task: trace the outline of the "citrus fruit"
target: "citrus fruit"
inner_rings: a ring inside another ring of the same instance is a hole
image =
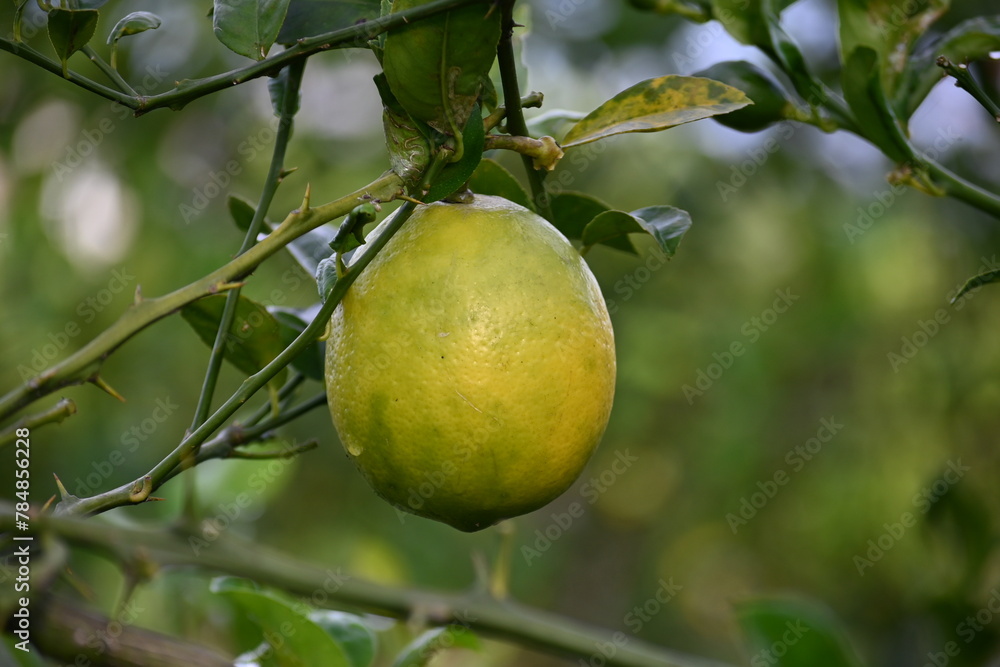
[[[564,236],[541,217],[503,198],[476,195],[470,203],[421,205],[351,286],[332,316],[326,363],[326,384],[332,418],[346,451],[377,493],[399,509],[473,531],[541,507],[563,493],[580,474],[602,436],[608,420],[614,392],[615,357],[612,327],[599,287],[585,262]]]

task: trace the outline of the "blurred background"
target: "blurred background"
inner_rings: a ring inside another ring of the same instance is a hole
[[[656,134],[629,135],[571,150],[553,176],[622,210],[667,203],[688,210],[695,222],[672,262],[660,263],[643,238],[638,259],[600,246],[587,256],[608,300],[617,337],[619,372],[614,411],[604,441],[578,484],[548,507],[513,521],[512,594],[521,601],[680,650],[746,664],[733,604],[761,596],[800,596],[822,602],[842,621],[858,654],[869,665],[914,665],[954,640],[962,649],[948,664],[979,665],[999,658],[1000,623],[987,604],[1000,590],[998,551],[1000,394],[1000,288],[987,287],[953,305],[949,301],[967,277],[1000,265],[1000,222],[962,204],[891,186],[883,178],[893,165],[853,135],[786,124],[749,136],[703,121]],[[82,346],[123,313],[135,291],[160,296],[228,261],[242,240],[225,209],[228,192],[256,202],[275,134],[264,79],[196,101],[180,113],[160,110],[138,118],[4,52],[0,61],[0,393],[20,384],[26,366],[50,364]],[[344,455],[322,408],[285,429],[287,442],[319,441],[319,448],[283,467],[234,460],[198,468],[199,501],[210,518],[243,492],[254,498],[233,529],[312,561],[380,582],[456,591],[473,585],[475,553],[491,559],[501,543],[495,528],[472,535],[396,511],[376,497]],[[33,433],[33,480],[57,473],[72,493],[89,495],[140,476],[175,446],[191,419],[209,350],[175,315],[138,335],[107,361],[102,376],[128,400],[122,404],[89,386],[69,388],[34,407],[72,397],[79,414]],[[719,26],[645,14],[615,0],[535,0],[519,9],[527,89],[545,92],[545,108],[586,111],[635,82],[667,73],[689,74],[724,59],[763,60],[755,50],[737,45]],[[365,184],[388,167],[370,52],[325,53],[310,59],[287,165],[299,168],[278,191],[270,216],[281,220],[311,182],[314,201],[329,201]],[[158,3],[164,26],[121,43],[121,70],[144,93],[242,63],[212,37],[206,3]],[[910,124],[914,142],[972,181],[1000,190],[1000,134],[987,113],[962,91],[943,80]],[[139,624],[215,645],[234,654],[252,647],[252,629],[194,573],[167,573],[138,592]],[[785,22],[819,73],[836,73],[835,9],[830,1],[801,0],[784,12]],[[258,270],[243,293],[266,304],[305,306],[316,300],[315,285],[284,252]],[[438,665],[557,665],[559,660],[490,641],[483,652],[444,653]],[[121,574],[105,561],[80,552],[73,569],[107,611],[121,591]],[[176,480],[160,490],[165,503],[112,511],[107,520],[159,524],[178,513],[184,485]],[[995,9],[990,1],[962,0],[934,30]],[[104,6],[99,35],[141,3],[113,0]],[[35,3],[28,3],[25,36],[44,49]],[[553,517],[576,501],[586,512],[564,529]],[[1000,69],[993,63],[974,71],[996,94]],[[229,396],[242,378],[227,366],[217,396]],[[647,604],[670,582],[683,588],[666,604]],[[11,26],[10,3],[0,6],[0,26]],[[494,156],[521,177],[519,160]],[[99,79],[81,55],[72,64]],[[38,480],[36,498],[56,488]],[[916,524],[896,529],[908,512]]]

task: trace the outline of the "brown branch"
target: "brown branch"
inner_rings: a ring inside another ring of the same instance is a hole
[[[45,655],[72,665],[82,664],[112,667],[232,667],[234,661],[211,649],[134,625],[136,611],[127,605],[112,619],[92,610],[84,608],[65,598],[50,596],[39,601],[37,624],[32,630],[32,643]]]

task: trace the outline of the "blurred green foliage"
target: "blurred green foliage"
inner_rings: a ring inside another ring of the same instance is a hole
[[[966,278],[1000,262],[999,222],[960,204],[887,185],[888,161],[854,139],[787,124],[748,138],[705,121],[655,135],[635,135],[571,149],[549,182],[590,193],[622,210],[669,203],[689,211],[695,223],[669,264],[646,244],[639,259],[602,246],[587,255],[608,300],[618,340],[619,374],[614,413],[602,446],[577,485],[549,507],[515,521],[512,593],[517,599],[674,648],[745,663],[762,657],[745,654],[733,604],[757,597],[793,593],[825,603],[846,627],[855,649],[867,665],[921,664],[955,641],[951,665],[976,665],[997,658],[1000,621],[988,605],[1000,589],[998,552],[1000,393],[1000,290],[989,286],[952,305],[949,300]],[[195,102],[182,112],[159,111],[137,118],[5,53],[0,61],[0,384],[6,390],[23,381],[18,368],[63,358],[113,322],[136,292],[159,295],[200,277],[229,259],[242,238],[226,211],[227,192],[255,201],[266,170],[274,125],[263,79]],[[282,431],[287,441],[319,440],[320,447],[291,462],[216,461],[197,469],[198,499],[207,518],[222,515],[240,493],[252,497],[231,528],[307,559],[377,581],[455,590],[473,584],[475,554],[495,554],[499,537],[493,530],[471,536],[397,511],[376,498],[342,452],[326,414],[319,409]],[[128,401],[120,403],[88,386],[67,389],[80,414],[33,434],[35,498],[56,489],[42,480],[56,473],[71,492],[90,494],[136,478],[172,449],[189,424],[209,351],[177,315],[138,335],[108,361],[102,374]],[[529,88],[546,92],[546,107],[585,110],[643,77],[691,71],[731,57],[736,47],[720,31],[642,14],[610,0],[541,1],[518,17],[531,27],[525,50]],[[373,55],[351,50],[311,59],[288,163],[299,168],[283,182],[269,216],[277,220],[297,205],[308,182],[315,201],[328,201],[366,183],[386,168]],[[201,4],[157,7],[164,25],[120,45],[119,67],[146,92],[230,66],[239,61],[213,40]],[[254,647],[255,628],[209,591],[206,577],[166,572],[137,593],[138,623],[239,652]],[[953,137],[942,154],[945,163],[979,183],[999,183],[997,130],[952,86],[941,83],[913,123],[918,144]],[[315,283],[284,254],[257,270],[243,293],[267,305],[305,306],[316,301]],[[108,610],[122,587],[120,572],[94,556],[79,553],[73,572]],[[440,664],[547,665],[557,661],[491,642],[480,654],[442,655]],[[116,521],[164,521],[178,514],[184,482],[176,479],[160,491],[166,502],[112,511]],[[792,7],[803,31],[832,13],[828,3],[803,0]],[[986,1],[959,3],[941,27],[992,8]],[[811,54],[822,73],[836,55],[832,35]],[[102,30],[135,7],[112,0]],[[242,378],[226,367],[218,394],[231,394]],[[669,602],[650,603],[667,581],[683,587]],[[995,93],[1000,70],[990,62],[979,72]],[[586,510],[569,524],[560,517],[574,501]],[[11,25],[10,4],[0,6],[0,25]],[[518,160],[492,156],[520,175]],[[79,54],[72,64],[98,77]],[[397,649],[411,636],[397,627]]]

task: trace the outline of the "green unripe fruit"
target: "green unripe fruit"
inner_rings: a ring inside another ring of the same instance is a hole
[[[742,90],[751,99],[754,104],[732,112],[712,118],[724,126],[740,131],[750,133],[760,131],[775,123],[790,117],[796,110],[785,89],[765,71],[753,64],[745,61],[723,61],[693,75],[713,79]]]

